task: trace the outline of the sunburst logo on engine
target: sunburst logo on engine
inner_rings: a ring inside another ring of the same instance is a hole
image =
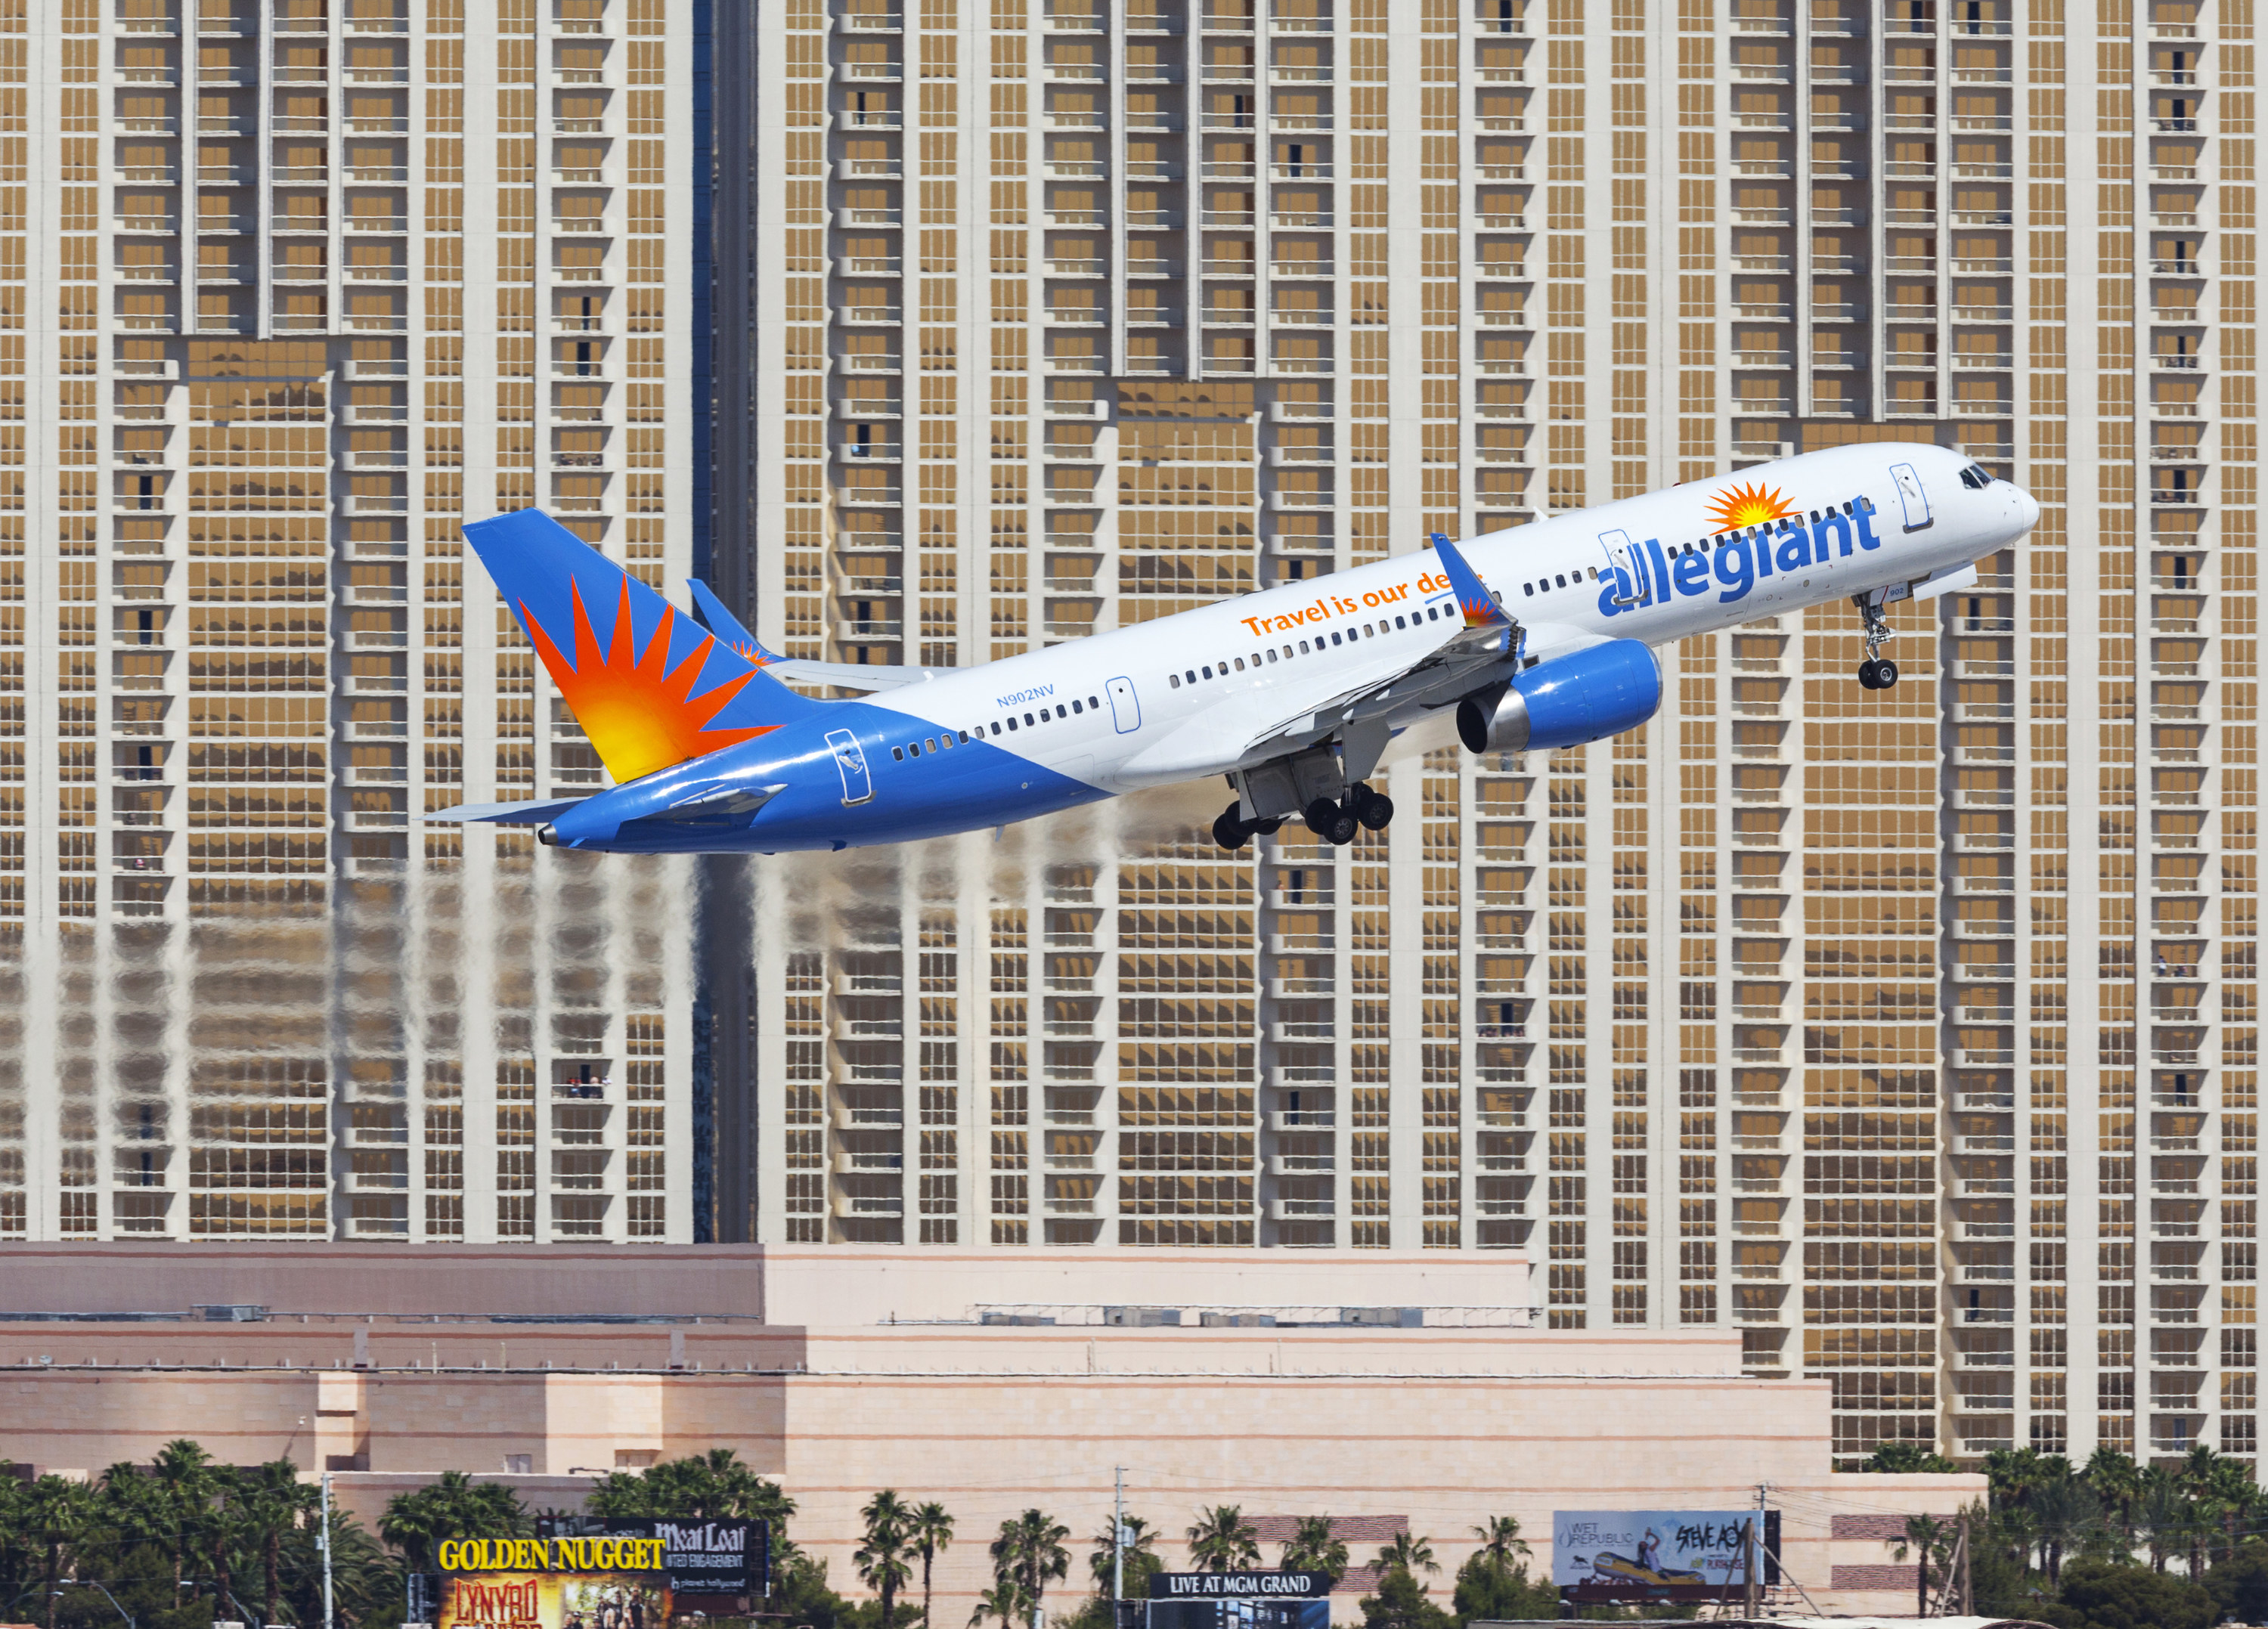
[[[1785,518],[1796,512],[1780,490],[1758,484],[1741,483],[1724,489],[1705,508],[1719,532],[1740,530]]]

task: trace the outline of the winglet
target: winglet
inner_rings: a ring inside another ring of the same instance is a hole
[[[750,662],[761,667],[777,663],[781,658],[762,646],[716,594],[698,579],[687,579],[699,620],[727,646]]]
[[[1469,629],[1511,629],[1513,621],[1498,603],[1477,574],[1444,534],[1430,534],[1430,542],[1438,556],[1462,609],[1465,624]]]

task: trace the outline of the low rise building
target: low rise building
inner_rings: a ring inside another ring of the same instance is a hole
[[[938,1610],[960,1623],[990,1579],[986,1542],[1005,1517],[1038,1507],[1071,1528],[1075,1563],[1064,1598],[1085,1592],[1086,1535],[1108,1529],[1116,1478],[1182,1565],[1180,1536],[1204,1506],[1238,1505],[1268,1541],[1303,1515],[1333,1515],[1359,1560],[1403,1527],[1431,1538],[1447,1582],[1486,1517],[1513,1514],[1548,1567],[1554,1509],[1729,1510],[1764,1500],[1780,1513],[1786,1570],[1826,1611],[1894,1611],[1912,1598],[1912,1574],[1885,1550],[1912,1512],[1948,1515],[1983,1495],[1983,1478],[1834,1473],[1828,1384],[1743,1375],[1737,1336],[1705,1330],[1561,1330],[1543,1327],[1524,1259],[1509,1254],[1039,1250],[1011,1257],[901,1249],[668,1247],[640,1251],[424,1249],[413,1259],[347,1246],[273,1250],[119,1245],[15,1253],[0,1353],[0,1453],[44,1470],[91,1473],[187,1435],[237,1463],[284,1456],[332,1475],[336,1494],[370,1524],[390,1496],[452,1468],[512,1480],[532,1506],[573,1507],[599,1474],[727,1446],[797,1500],[792,1535],[851,1590],[861,1505],[882,1486],[953,1511],[959,1540],[937,1560]],[[1350,1618],[1367,1574],[1353,1573],[1334,1600]]]

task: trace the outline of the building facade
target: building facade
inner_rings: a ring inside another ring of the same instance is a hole
[[[2041,498],[2041,527],[1954,601],[1897,610],[1896,689],[1859,689],[1856,615],[1841,607],[1760,623],[1666,652],[1667,703],[1646,729],[1575,752],[1477,759],[1448,750],[1389,762],[1395,824],[1336,851],[1294,828],[1230,856],[1204,835],[1220,792],[1134,800],[1027,829],[753,875],[759,934],[752,1026],[758,1181],[740,1227],[768,1240],[977,1246],[1204,1244],[1530,1251],[1552,1325],[1736,1328],[1752,1372],[1830,1381],[1838,1455],[1897,1440],[2071,1452],[2255,1451],[2256,1037],[2252,14],[2235,0],[790,0],[757,21],[749,573],[756,628],[796,656],[964,665],[1409,549],[1852,439],[1950,442]]]
[[[0,1078],[0,1239],[690,1240],[696,1117],[688,870],[564,865],[523,841],[420,824],[429,809],[595,785],[600,770],[477,567],[467,581],[460,520],[534,502],[654,583],[686,575],[700,535],[688,444],[706,431],[704,305],[694,301],[705,7],[612,0],[21,0],[0,10],[0,924],[8,996]]]
[[[421,1251],[124,1243],[15,1252],[9,1323],[0,1378],[11,1452],[38,1471],[82,1476],[186,1436],[233,1464],[291,1457],[369,1529],[392,1497],[453,1471],[505,1483],[533,1507],[575,1510],[606,1472],[729,1450],[795,1501],[788,1536],[856,1595],[865,1507],[880,1487],[946,1507],[958,1533],[921,1582],[960,1621],[994,1583],[985,1537],[1035,1507],[1071,1529],[1076,1570],[1049,1588],[1050,1611],[1066,1613],[1095,1588],[1086,1536],[1108,1531],[1115,1475],[1171,1566],[1189,1566],[1182,1536],[1209,1506],[1239,1506],[1274,1563],[1301,1518],[1328,1512],[1351,1561],[1330,1592],[1336,1621],[1359,1623],[1378,1548],[1400,1532],[1432,1539],[1448,1584],[1489,1517],[1513,1515],[1535,1548],[1530,1576],[1550,1574],[1556,1510],[1750,1508],[1762,1490],[1778,1515],[1778,1555],[1795,1582],[1765,1604],[1855,1613],[1908,1611],[1917,1569],[1894,1557],[1910,1515],[1951,1520],[1985,1492],[1979,1474],[1843,1475],[1830,1470],[1828,1387],[1743,1375],[1739,1340],[1727,1330],[1549,1330],[1533,1318],[1528,1263],[1515,1253],[781,1247],[551,1249],[536,1273],[522,1249],[438,1245]]]

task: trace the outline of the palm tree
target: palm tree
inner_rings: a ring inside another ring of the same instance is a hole
[[[1351,1558],[1347,1543],[1336,1536],[1332,1518],[1328,1515],[1300,1517],[1292,1538],[1285,1544],[1280,1566],[1285,1570],[1310,1570],[1322,1572],[1336,1579],[1344,1575]]]
[[[1201,1510],[1198,1521],[1186,1530],[1192,1560],[1201,1571],[1219,1573],[1257,1569],[1262,1559],[1254,1527],[1242,1518],[1240,1507],[1222,1505]]]
[[[893,1489],[876,1493],[861,1511],[865,1523],[864,1542],[852,1558],[862,1579],[880,1594],[881,1629],[893,1629],[895,1600],[898,1588],[911,1577],[907,1532],[914,1513]]]
[[[2209,1475],[2206,1491],[2223,1523],[2227,1554],[2234,1556],[2241,1534],[2262,1508],[2263,1491],[2247,1462],[2224,1456],[2215,1459]]]
[[[930,1500],[913,1509],[907,1536],[922,1559],[923,1619],[924,1629],[928,1629],[931,1620],[932,1564],[937,1552],[948,1547],[954,1535],[954,1520],[941,1503]]]
[[[1070,1529],[1038,1508],[1029,1508],[1020,1515],[1004,1522],[990,1551],[998,1581],[1013,1581],[1027,1608],[1041,1605],[1046,1583],[1067,1576],[1071,1556],[1063,1541],[1070,1537]]]
[[[1003,1629],[1020,1629],[1029,1615],[1030,1603],[1014,1580],[1004,1576],[997,1581],[990,1589],[980,1593],[968,1620],[971,1629],[984,1623],[988,1618],[996,1620]]]
[[[58,1588],[66,1553],[75,1553],[92,1511],[90,1486],[48,1473],[33,1482],[21,1515],[26,1530],[44,1555],[43,1568],[48,1624],[54,1625]]]
[[[1126,1534],[1123,1548],[1123,1570],[1136,1579],[1146,1578],[1146,1570],[1158,1564],[1155,1545],[1160,1536],[1157,1529],[1140,1515],[1128,1515],[1122,1519]],[[1089,1567],[1099,1595],[1111,1590],[1115,1563],[1120,1559],[1115,1548],[1114,1524],[1107,1520],[1090,1538]]]
[[[1904,1538],[1890,1541],[1893,1559],[1903,1564],[1911,1555],[1917,1560],[1917,1617],[1928,1616],[1928,1596],[1933,1564],[1941,1567],[1947,1564],[1946,1549],[1953,1528],[1926,1515],[1912,1515],[1906,1517]]]
[[[263,1574],[264,1600],[263,1623],[275,1624],[281,1589],[279,1561],[283,1532],[298,1527],[303,1518],[314,1518],[320,1505],[317,1489],[299,1481],[295,1463],[286,1458],[237,1470],[235,1500],[241,1509],[247,1535],[257,1541]]]
[[[2065,1552],[2081,1547],[2101,1525],[2101,1504],[2085,1482],[2070,1472],[2067,1463],[2060,1462],[2061,1474],[2044,1475],[2032,1488],[2030,1511],[2033,1533],[2041,1548],[2042,1566],[2051,1585],[2058,1585]]]
[[[1402,1571],[1414,1577],[1420,1569],[1431,1575],[1438,1574],[1440,1570],[1428,1537],[1413,1537],[1405,1529],[1395,1534],[1393,1539],[1378,1552],[1375,1565],[1381,1573]]]
[[[195,1522],[202,1515],[209,1502],[215,1473],[210,1455],[193,1440],[177,1439],[166,1444],[157,1454],[152,1469],[165,1529],[170,1534],[173,1575],[178,1595]]]
[[[1501,1516],[1490,1517],[1486,1522],[1474,1526],[1471,1530],[1479,1541],[1479,1553],[1486,1557],[1488,1565],[1500,1575],[1510,1572],[1515,1556],[1523,1561],[1533,1558],[1530,1547],[1521,1537],[1521,1527],[1517,1516]]]
[[[444,1537],[521,1537],[532,1531],[532,1521],[518,1496],[503,1484],[476,1484],[463,1471],[448,1471],[423,1488],[393,1497],[379,1522],[379,1534],[387,1544],[401,1552],[409,1571],[438,1571],[436,1549]]]
[[[2132,1457],[2108,1445],[2096,1448],[2081,1473],[2099,1500],[2117,1511],[2124,1546],[2130,1552],[2133,1544],[2134,1510],[2142,1491],[2142,1471]]]
[[[2148,1535],[2146,1544],[2154,1570],[2163,1574],[2168,1551],[2179,1544],[2189,1519],[2189,1501],[2177,1477],[2162,1466],[2152,1465],[2143,1473],[2138,1506],[2140,1523]]]

